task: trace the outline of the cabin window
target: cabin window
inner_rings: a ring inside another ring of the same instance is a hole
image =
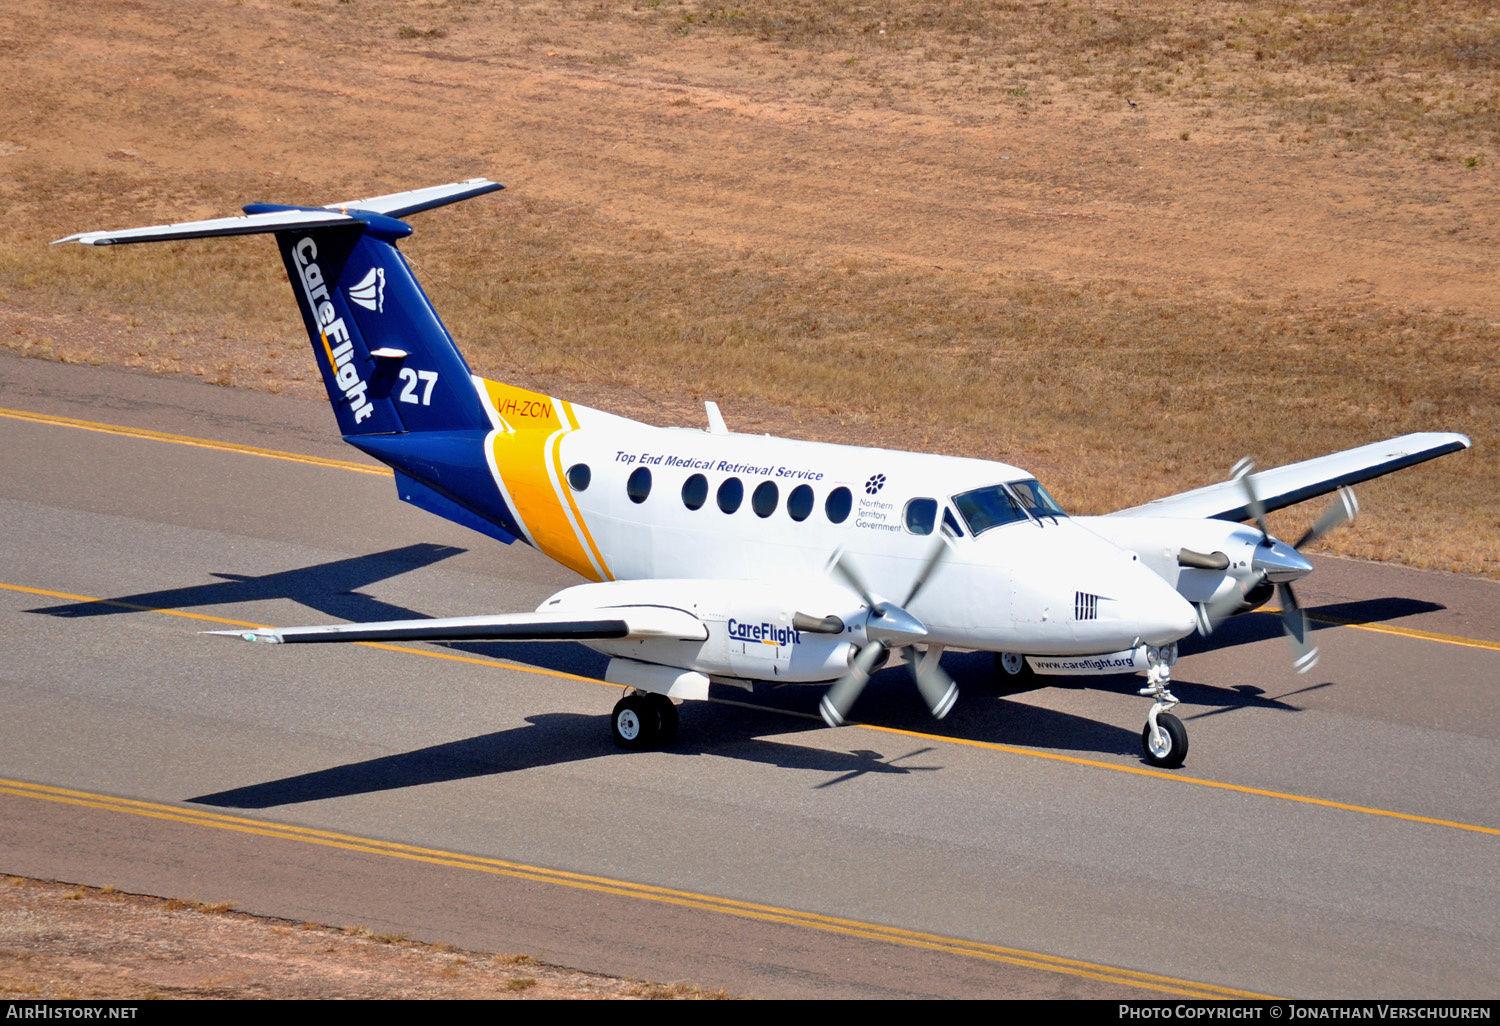
[[[581,492],[586,490],[591,482],[591,470],[587,464],[579,463],[569,468],[566,475],[570,486],[574,492]]]
[[[905,527],[909,532],[918,535],[930,535],[935,528],[937,516],[937,501],[931,498],[915,498],[907,503],[904,514]]]
[[[650,493],[652,481],[650,470],[645,467],[639,467],[629,475],[627,483],[627,494],[632,502],[638,504],[644,502]]]
[[[752,509],[758,517],[766,518],[772,515],[777,508],[779,497],[779,492],[775,483],[770,481],[763,481],[753,492],[751,501]]]
[[[814,505],[814,494],[812,488],[806,484],[802,484],[793,489],[788,498],[787,507],[788,513],[793,520],[799,522],[806,520],[811,513]]]
[[[717,502],[720,509],[727,514],[731,514],[737,511],[743,501],[744,489],[742,482],[737,478],[732,477],[725,480],[720,486],[717,492]]]
[[[825,512],[829,520],[836,524],[844,522],[848,517],[852,509],[852,495],[847,487],[840,486],[831,492],[825,501]]]
[[[708,493],[708,483],[706,477],[701,474],[694,474],[685,481],[682,490],[682,499],[685,506],[690,510],[696,511],[702,507],[706,501]]]

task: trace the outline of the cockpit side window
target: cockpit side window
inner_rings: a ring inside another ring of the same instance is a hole
[[[963,537],[964,533],[953,513],[951,507],[945,507],[942,518],[943,530],[952,537]]]

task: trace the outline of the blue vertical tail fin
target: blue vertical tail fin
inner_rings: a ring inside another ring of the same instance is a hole
[[[103,245],[248,234],[274,234],[342,434],[350,443],[393,467],[402,499],[506,542],[522,533],[489,468],[486,441],[494,427],[469,368],[395,244],[413,232],[399,217],[504,188],[483,178],[321,207],[246,205],[244,216],[113,231],[81,233],[56,241]]]
[[[348,436],[489,428],[489,422],[472,384],[470,370],[394,242],[412,230],[401,222],[379,215],[361,217],[352,225],[276,233],[278,245],[342,434]]]
[[[254,204],[245,207],[245,216],[107,232],[84,232],[58,241],[100,245],[261,233],[274,233],[342,434],[347,437],[414,432],[487,430],[491,424],[474,387],[469,368],[395,244],[413,231],[398,217],[502,189],[502,185],[482,179],[317,207]]]

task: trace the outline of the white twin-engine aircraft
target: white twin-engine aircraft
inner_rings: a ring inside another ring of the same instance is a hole
[[[605,678],[630,688],[613,710],[613,737],[629,749],[665,744],[678,729],[674,699],[707,699],[711,684],[830,683],[819,708],[830,726],[844,723],[871,673],[902,656],[934,717],[951,710],[958,690],[939,662],[945,648],[993,651],[1002,676],[1144,672],[1151,705],[1143,735],[1145,759],[1161,767],[1181,766],[1189,745],[1169,686],[1179,638],[1279,596],[1283,619],[1302,672],[1317,658],[1290,585],[1313,568],[1296,550],[1355,515],[1351,485],[1469,446],[1459,433],[1416,433],[1257,474],[1244,461],[1227,481],[1101,517],[1069,517],[1031,473],[988,461],[730,433],[712,402],[706,431],[654,427],[473,375],[394,244],[413,230],[397,218],[503,188],[485,178],[316,208],[252,204],[241,217],[70,236],[62,241],[101,245],[258,233],[274,233],[345,440],[393,468],[400,499],[504,542],[520,539],[592,581],[558,592],[533,613],[223,632],[270,643],[388,640],[574,640],[611,657]],[[1293,546],[1265,531],[1264,513],[1337,490],[1335,505]]]

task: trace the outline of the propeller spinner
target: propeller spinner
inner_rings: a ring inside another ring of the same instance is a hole
[[[830,726],[842,726],[872,673],[883,664],[889,651],[914,646],[927,637],[927,628],[906,609],[924,587],[937,567],[949,543],[940,532],[937,541],[925,559],[905,598],[899,605],[876,597],[842,551],[836,554],[829,568],[842,577],[863,600],[869,609],[865,625],[867,644],[858,652],[847,674],[832,685],[820,701],[819,712]],[[957,685],[940,666],[937,651],[930,649],[920,657],[913,655],[908,662],[917,687],[933,716],[941,720],[958,700]]]

